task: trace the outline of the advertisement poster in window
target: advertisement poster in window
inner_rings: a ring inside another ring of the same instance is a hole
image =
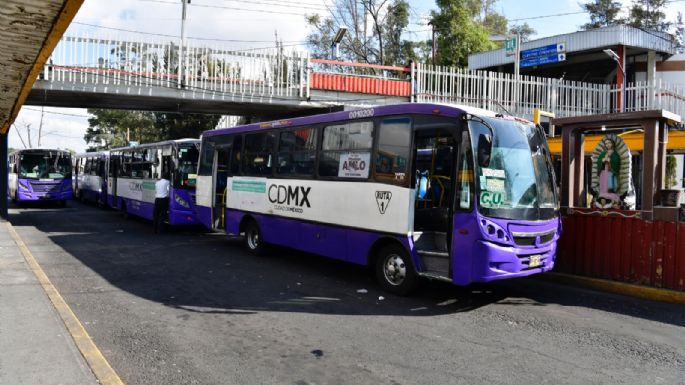
[[[346,153],[341,153],[339,164],[338,177],[353,178],[368,178],[370,161],[370,152],[348,152]]]

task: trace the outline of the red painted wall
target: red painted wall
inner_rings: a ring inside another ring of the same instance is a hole
[[[558,255],[555,271],[559,272],[685,291],[685,224],[660,221],[645,221],[638,218],[626,218],[619,216],[600,216],[575,213],[563,218],[563,231],[558,250]],[[622,212],[629,215],[636,212]]]

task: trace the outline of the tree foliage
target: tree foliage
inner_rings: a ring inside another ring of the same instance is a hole
[[[342,27],[346,27],[348,31],[339,45],[339,59],[341,60],[374,64],[391,64],[398,65],[405,64],[416,56],[414,52],[415,46],[413,42],[402,38],[402,34],[406,29],[409,23],[409,3],[405,0],[335,0],[330,8],[330,15],[323,17],[317,14],[306,16],[306,21],[312,31],[307,37],[307,42],[314,58],[330,58],[333,40],[338,30]]]
[[[436,31],[438,52],[437,63],[443,65],[451,65],[463,67],[468,66],[468,54],[489,50],[495,48],[495,44],[490,41],[488,29],[477,21],[481,9],[478,5],[481,1],[467,0],[435,0],[439,11],[433,11],[431,22]]]
[[[589,13],[590,18],[590,22],[581,26],[581,30],[587,30],[619,24],[623,22],[619,15],[622,6],[620,2],[611,0],[594,0],[591,2],[580,5],[585,11]]]
[[[629,12],[628,20],[628,24],[637,28],[661,31],[667,31],[671,24],[666,19],[665,8],[669,1],[667,0],[634,0]]]
[[[214,128],[220,119],[220,115],[169,113],[104,109],[89,109],[87,113],[94,115],[88,119],[89,126],[83,138],[89,146],[88,151],[96,151],[129,145],[129,141],[136,141],[140,143],[148,143],[166,140],[185,138],[198,138],[203,131]]]
[[[536,34],[536,30],[527,23],[517,25],[513,25],[509,30],[509,34],[512,35],[519,34],[521,41],[524,42],[529,41],[531,37]]]

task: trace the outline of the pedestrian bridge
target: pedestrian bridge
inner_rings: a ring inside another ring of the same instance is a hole
[[[182,49],[174,42],[149,40],[131,41],[99,36],[64,36],[57,46],[29,95],[26,104],[65,107],[109,108],[227,114],[265,117],[311,113],[315,111],[404,102],[432,102],[464,104],[531,118],[535,109],[550,111],[561,117],[618,112],[615,106],[621,90],[610,84],[597,84],[483,71],[466,70],[415,63],[408,67],[383,66],[312,59],[305,52],[287,51],[283,48],[238,50],[198,44],[188,44]],[[681,115],[685,114],[685,88],[659,82],[652,84],[638,82],[627,84],[625,91],[625,111],[664,109]]]

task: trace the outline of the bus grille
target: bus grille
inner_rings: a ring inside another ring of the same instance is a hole
[[[51,192],[55,192],[60,190],[60,184],[47,183],[43,183],[31,182],[31,186],[34,192],[44,193]]]
[[[542,245],[552,241],[555,235],[555,230],[552,230],[542,234],[536,234],[516,233],[512,234],[514,241],[517,245],[524,246],[536,246],[536,238],[540,237],[539,238],[539,244]]]

